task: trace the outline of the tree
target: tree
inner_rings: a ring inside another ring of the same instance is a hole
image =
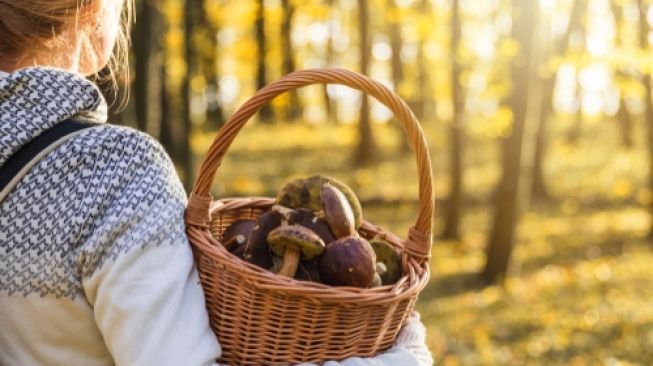
[[[653,113],[651,79],[651,71],[647,69],[642,71],[642,82],[645,92],[644,99],[645,113],[644,118],[646,125],[648,149],[649,149],[649,190],[653,191]],[[647,7],[642,0],[638,0],[639,13],[639,45],[642,51],[645,53],[649,51],[649,45],[648,41],[649,27],[647,20]],[[653,202],[649,205],[649,209],[653,215]],[[649,236],[653,236],[653,226],[652,224],[649,234]]]
[[[163,21],[155,1],[145,0],[138,3],[137,16],[139,20],[133,29],[132,38],[134,43],[135,63],[135,77],[138,82],[133,83],[134,98],[137,128],[148,133],[156,138],[160,138],[161,128],[161,109],[159,92],[161,88],[161,70],[163,66],[162,35]]]
[[[334,20],[331,14],[333,12],[334,0],[326,0],[326,5],[330,12],[328,20],[328,26],[329,34],[326,45],[325,63],[329,67],[333,65],[334,57],[333,38],[335,31]],[[328,87],[325,83],[322,87],[323,93],[324,106],[326,114],[327,121],[338,123],[337,106],[335,100],[329,97],[328,91]]]
[[[183,82],[182,90],[183,106],[182,127],[180,133],[181,137],[179,142],[177,156],[177,161],[182,168],[181,179],[187,191],[191,191],[193,180],[193,171],[192,156],[189,141],[192,124],[192,110],[191,106],[192,100],[191,80],[196,70],[196,55],[194,51],[193,37],[194,31],[202,10],[201,0],[186,0],[185,4],[184,19],[184,55],[187,67]]]
[[[388,0],[387,2],[389,17],[389,27],[388,31],[390,40],[391,51],[391,73],[395,91],[399,93],[404,79],[404,71],[401,54],[403,46],[403,39],[401,29],[401,20],[399,10],[394,0]],[[396,126],[401,140],[399,151],[400,154],[407,154],[411,152],[410,147],[409,140],[407,139],[401,126]]]
[[[511,66],[512,91],[507,101],[513,113],[512,130],[508,136],[502,139],[502,161],[503,170],[501,179],[497,188],[495,197],[493,221],[486,250],[487,260],[482,276],[487,283],[492,283],[503,279],[508,267],[513,245],[515,228],[518,217],[518,198],[523,139],[525,129],[529,92],[529,76],[531,72],[531,59],[533,31],[536,20],[537,0],[512,0],[513,23],[512,28],[512,36],[518,43],[518,53],[513,60]]]
[[[418,77],[418,99],[415,111],[416,116],[421,119],[428,115],[431,109],[433,109],[432,87],[430,81],[424,51],[426,40],[428,33],[424,30],[420,30],[419,34],[417,59]],[[430,16],[432,10],[430,0],[420,0],[418,4],[418,9],[420,16]]]
[[[355,162],[359,165],[364,165],[372,163],[375,158],[376,149],[370,120],[369,109],[369,99],[367,94],[362,95],[362,101],[359,124],[359,142],[355,158]],[[359,12],[358,11],[359,19],[360,55],[360,70],[363,75],[368,75],[371,49],[369,35],[369,7],[368,0],[358,0]]]
[[[458,50],[460,45],[461,31],[461,20],[459,8],[459,0],[453,0],[452,6],[451,25],[451,56],[452,70],[451,79],[453,114],[453,119],[449,127],[450,145],[449,149],[450,157],[450,167],[449,171],[450,183],[450,191],[447,203],[447,208],[445,220],[445,227],[443,233],[443,238],[456,240],[460,238],[460,223],[462,212],[463,178],[463,166],[462,168],[463,154],[464,124],[463,120],[464,106],[464,99],[462,87],[460,82],[461,72],[462,68],[458,59]]]
[[[617,114],[617,122],[619,125],[622,145],[627,148],[633,147],[632,128],[633,124],[631,116],[627,108],[625,94],[624,90],[620,90],[620,99],[619,108]],[[623,24],[623,15],[621,10],[615,0],[611,0],[610,3],[612,13],[614,18],[616,47],[620,46],[622,43],[621,37]],[[616,65],[615,78],[617,82],[623,81],[629,78],[627,73],[620,67]]]
[[[550,198],[550,194],[544,176],[544,158],[546,151],[548,128],[553,110],[553,94],[556,80],[554,71],[542,79],[540,106],[539,117],[537,121],[536,143],[535,147],[533,163],[533,175],[531,191],[531,199],[538,200],[546,200]],[[555,42],[551,55],[563,55],[568,51],[570,37],[573,32],[581,27],[582,12],[584,0],[574,0],[567,29],[561,38]]]
[[[201,73],[206,83],[204,93],[206,104],[206,122],[204,127],[209,130],[213,130],[217,129],[223,125],[225,121],[222,105],[220,99],[220,75],[218,71],[218,62],[219,46],[217,41],[218,27],[215,22],[209,19],[209,13],[203,8],[200,14],[200,22],[197,26],[198,30],[196,33],[200,43],[196,47],[198,55],[198,65]]]
[[[292,22],[295,9],[290,0],[282,0],[283,16],[281,27],[282,59],[282,70],[283,74],[288,74],[294,72],[296,68],[293,55],[292,36]],[[294,120],[302,116],[302,110],[297,90],[295,89],[288,92],[289,98],[289,102],[286,109],[286,119],[290,120]]]
[[[257,70],[256,74],[257,84],[257,89],[260,89],[267,85],[266,64],[266,55],[267,51],[265,29],[265,4],[264,0],[257,0],[257,10],[255,24],[255,34],[258,54],[257,57]],[[259,113],[259,120],[262,122],[271,122],[273,115],[272,110],[269,104],[267,102],[261,109]]]

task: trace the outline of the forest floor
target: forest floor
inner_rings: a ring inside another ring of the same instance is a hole
[[[647,238],[651,218],[643,205],[649,203],[653,195],[645,188],[647,160],[644,148],[625,149],[619,145],[613,125],[602,128],[593,128],[579,141],[571,143],[559,138],[551,144],[545,168],[553,200],[526,208],[517,229],[517,241],[505,285],[484,287],[479,285],[478,276],[485,262],[484,248],[490,221],[491,191],[500,175],[498,142],[489,138],[471,137],[466,154],[465,185],[467,194],[461,241],[434,241],[431,280],[420,296],[418,308],[428,329],[428,343],[439,365],[615,365],[648,364],[653,357],[653,290],[651,283],[653,263],[652,243]],[[400,154],[400,140],[396,129],[387,125],[374,126],[379,146],[379,163],[370,168],[355,168],[349,163],[356,135],[352,125],[297,125],[248,126],[240,134],[216,176],[215,196],[273,195],[288,177],[321,173],[335,176],[349,184],[362,198],[366,218],[402,236],[414,220],[417,186],[413,156]],[[436,197],[440,207],[447,191],[445,130],[426,126],[434,164]],[[194,138],[193,145],[198,157],[205,152],[212,136],[205,134]],[[435,230],[441,230],[442,212],[438,206]]]

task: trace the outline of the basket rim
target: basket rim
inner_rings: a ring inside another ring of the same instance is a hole
[[[308,281],[302,281],[287,277],[281,276],[242,260],[231,253],[211,234],[209,228],[201,228],[193,226],[187,226],[190,245],[205,255],[220,267],[250,279],[247,284],[262,290],[276,290],[285,292],[290,296],[309,297],[315,301],[330,302],[360,304],[368,303],[373,304],[393,303],[415,296],[426,286],[430,276],[429,261],[420,262],[410,259],[403,247],[404,240],[392,233],[365,220],[360,229],[365,232],[373,232],[380,231],[387,235],[387,239],[393,241],[402,253],[402,257],[408,261],[403,267],[410,269],[396,284],[372,288],[364,288],[341,286],[330,286],[325,284]],[[211,205],[211,216],[218,212],[252,208],[262,208],[271,207],[274,203],[274,199],[266,197],[231,197],[214,201]]]

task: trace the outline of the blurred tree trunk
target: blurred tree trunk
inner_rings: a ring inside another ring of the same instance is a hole
[[[426,40],[426,34],[420,34],[418,44],[417,64],[418,72],[418,102],[415,111],[417,118],[421,120],[425,118],[431,111],[435,109],[435,104],[432,95],[432,88],[428,72],[424,51]],[[420,0],[418,6],[419,14],[422,16],[427,16],[432,12],[430,0]]]
[[[518,218],[518,198],[523,138],[525,129],[529,92],[529,78],[531,66],[532,41],[538,3],[536,0],[512,0],[513,23],[512,36],[519,44],[519,51],[513,60],[511,68],[512,80],[512,91],[508,101],[510,107],[513,112],[512,134],[502,140],[503,173],[496,192],[493,221],[486,250],[487,260],[482,276],[486,283],[492,283],[503,280],[507,270],[514,242],[515,228]]]
[[[553,96],[556,78],[556,72],[552,72],[546,77],[542,79],[542,93],[541,97],[539,118],[537,120],[536,133],[536,144],[534,153],[533,176],[531,191],[531,199],[536,200],[545,200],[550,199],[550,194],[545,180],[543,164],[548,138],[548,127],[553,110]],[[571,34],[582,26],[581,18],[582,20],[583,0],[575,0],[573,4],[567,29],[562,37],[555,44],[553,51],[553,55],[564,55],[567,51],[569,47],[569,42]]]
[[[582,134],[583,124],[582,98],[583,97],[582,88],[579,75],[581,70],[577,68],[576,73],[576,99],[578,102],[578,109],[575,114],[573,124],[567,133],[567,139],[568,143],[572,144],[576,143]]]
[[[463,157],[464,123],[463,119],[464,107],[464,99],[462,87],[460,80],[462,67],[458,60],[458,50],[460,45],[461,31],[461,21],[459,5],[459,0],[453,0],[452,4],[451,27],[451,62],[452,68],[451,83],[451,87],[453,111],[453,119],[449,128],[450,144],[449,148],[450,160],[450,167],[449,171],[450,183],[450,189],[449,196],[447,200],[447,207],[444,230],[442,235],[444,239],[451,239],[456,240],[460,239],[460,222],[462,214],[463,174],[463,169],[462,165]]]
[[[401,53],[403,46],[403,39],[401,31],[401,20],[399,10],[394,0],[388,0],[387,4],[388,22],[389,26],[388,30],[390,41],[391,51],[391,69],[392,79],[394,87],[394,91],[400,95],[401,85],[404,79],[404,72]],[[398,124],[395,124],[400,138],[399,153],[403,155],[410,153],[411,150],[409,141],[402,127]]]
[[[653,192],[653,113],[651,79],[651,73],[649,69],[643,70],[642,81],[645,92],[644,107],[645,105],[645,120],[647,131],[647,139],[649,151],[649,190]],[[640,47],[643,52],[648,52],[649,48],[648,38],[649,30],[649,26],[647,22],[647,13],[648,7],[642,0],[638,0],[639,13],[639,41]],[[653,203],[649,203],[649,209],[653,215]],[[652,224],[649,234],[649,236],[653,236],[653,226]]]
[[[128,85],[129,81],[125,79],[125,75],[114,75],[115,81],[111,80],[112,77],[111,72],[108,67],[106,67],[100,71],[96,83],[98,86],[108,104],[108,108],[107,115],[109,123],[117,125],[128,125],[127,121],[133,121],[134,118],[125,116],[126,110],[124,104],[126,96],[125,94],[130,86]]]
[[[633,125],[632,118],[627,109],[625,94],[623,89],[619,87],[620,98],[619,109],[617,113],[617,124],[618,122],[621,138],[621,142],[624,147],[628,149],[633,148],[633,140],[632,135]],[[614,19],[615,29],[615,46],[619,47],[622,46],[621,33],[621,29],[623,25],[623,15],[619,6],[615,0],[611,0],[610,3],[611,8]],[[618,83],[629,78],[626,72],[621,67],[617,66],[615,68],[615,81]]]
[[[283,16],[281,27],[282,61],[282,71],[284,75],[294,72],[296,69],[292,41],[292,23],[295,9],[290,0],[282,0]],[[302,109],[297,89],[294,89],[288,92],[289,102],[286,108],[286,120],[291,121],[298,119],[302,116]]]
[[[334,123],[338,122],[336,101],[332,98],[329,98],[328,87],[325,83],[322,87],[324,101],[324,105],[327,121]],[[329,34],[326,45],[326,52],[325,61],[327,67],[333,67],[334,56],[333,39],[335,31],[334,20],[330,13],[328,20],[328,28]],[[330,12],[333,12],[334,0],[326,0],[326,4]]]
[[[356,165],[367,165],[373,162],[375,159],[376,150],[370,118],[369,99],[367,94],[363,94],[360,112],[359,131],[359,141],[355,158]],[[370,45],[369,28],[370,24],[369,19],[369,7],[368,0],[358,0],[359,12],[360,60],[360,70],[362,74],[369,75],[369,66],[371,49]]]
[[[167,74],[165,62],[160,69],[161,79],[160,99],[161,113],[161,127],[160,142],[167,152],[171,153],[176,150],[175,143],[174,134],[175,127],[172,122],[171,115],[170,97],[167,84]]]
[[[177,163],[181,166],[182,170],[181,180],[188,192],[192,189],[193,179],[193,171],[192,156],[189,141],[192,128],[192,97],[191,81],[196,71],[196,55],[194,51],[193,37],[195,29],[195,24],[198,24],[202,10],[201,0],[185,0],[184,23],[185,31],[184,36],[184,54],[187,68],[182,87],[183,108],[182,127],[180,133],[178,148],[178,158]]]
[[[267,50],[265,30],[265,0],[257,0],[257,11],[255,23],[255,32],[258,55],[257,56],[257,70],[256,74],[257,84],[257,89],[260,89],[267,85],[266,64],[266,56]],[[259,121],[266,123],[271,122],[273,117],[272,109],[267,102],[261,109],[259,113]]]
[[[138,23],[134,26],[132,35],[135,57],[135,82],[133,86],[137,128],[159,139],[161,130],[161,109],[159,92],[161,88],[160,70],[163,64],[162,53],[162,39],[163,29],[162,18],[155,1],[146,0],[139,3],[137,10]]]
[[[205,129],[210,130],[216,130],[222,126],[225,122],[224,115],[220,99],[220,77],[218,65],[219,48],[217,36],[219,30],[217,25],[213,24],[204,8],[201,9],[200,16],[201,23],[197,26],[201,28],[200,36],[202,44],[197,46],[199,57],[199,67],[206,83],[204,94],[206,105],[206,118]]]

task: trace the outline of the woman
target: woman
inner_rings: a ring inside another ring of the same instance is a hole
[[[87,129],[43,157],[0,202],[0,364],[7,366],[24,365],[213,365],[221,354],[219,343],[209,328],[203,293],[185,234],[183,219],[186,197],[170,160],[160,145],[147,136],[132,129],[107,125]],[[106,104],[96,86],[83,77],[96,73],[108,63],[120,64],[120,57],[112,56],[112,50],[124,51],[126,28],[129,7],[123,0],[0,0],[0,167],[23,146],[53,126],[69,119],[105,122]],[[403,329],[394,347],[386,353],[371,359],[350,359],[328,365],[427,365],[433,363],[424,342],[424,329],[416,316]]]

